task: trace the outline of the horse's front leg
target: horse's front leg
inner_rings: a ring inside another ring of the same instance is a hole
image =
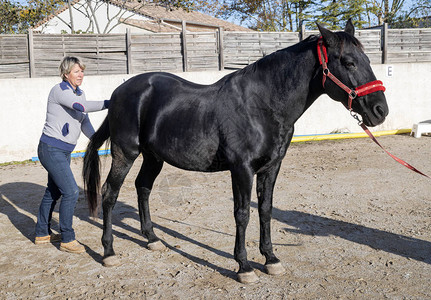
[[[280,168],[281,161],[271,168],[261,173],[257,173],[257,187],[258,205],[260,224],[260,244],[259,248],[262,255],[264,255],[266,259],[265,268],[268,274],[275,275],[283,274],[285,270],[278,258],[274,254],[271,239],[271,219],[272,213],[273,191],[276,179]]]
[[[250,213],[251,189],[252,189],[253,177],[251,170],[244,168],[241,170],[233,170],[231,171],[234,202],[234,214],[236,225],[236,234],[234,254],[234,258],[239,263],[238,280],[242,283],[251,283],[257,281],[258,278],[247,259],[247,254],[245,246],[245,241],[246,229],[249,221]]]

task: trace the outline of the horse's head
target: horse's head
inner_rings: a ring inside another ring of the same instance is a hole
[[[327,65],[324,75],[324,88],[326,93],[333,99],[341,102],[349,109],[361,115],[365,125],[370,126],[375,126],[381,124],[385,119],[388,113],[388,107],[384,93],[384,88],[381,82],[377,81],[370,65],[370,61],[364,52],[361,44],[354,36],[354,27],[350,19],[347,24],[344,32],[333,32],[317,24],[322,37],[320,40],[321,45],[318,51],[323,68]],[[325,56],[327,56],[327,61],[325,64]]]

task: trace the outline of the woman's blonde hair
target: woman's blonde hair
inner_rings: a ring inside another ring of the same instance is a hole
[[[67,80],[66,75],[70,73],[72,69],[75,64],[78,64],[81,69],[84,70],[85,70],[85,65],[79,58],[71,56],[67,56],[65,57],[64,57],[61,63],[59,68],[60,70],[60,75],[63,80]]]

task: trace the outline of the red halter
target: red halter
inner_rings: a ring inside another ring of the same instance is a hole
[[[352,116],[357,120],[362,128],[373,141],[380,147],[392,158],[399,163],[413,171],[422,175],[426,177],[431,178],[401,159],[395,156],[386,150],[377,140],[367,127],[352,110],[352,101],[357,97],[364,96],[371,93],[378,91],[385,91],[385,87],[384,87],[382,82],[378,80],[370,82],[358,87],[353,90],[348,87],[344,84],[330,72],[327,66],[328,60],[327,54],[327,50],[323,42],[323,38],[320,37],[317,44],[317,51],[320,64],[323,69],[323,75],[322,84],[324,89],[327,76],[336,84],[345,91],[346,91],[349,96],[348,104],[346,108],[350,111]]]
[[[378,91],[385,91],[385,87],[384,87],[382,82],[378,80],[370,82],[358,87],[353,90],[344,84],[330,72],[327,66],[328,60],[326,47],[323,42],[323,38],[321,36],[318,41],[318,45],[317,50],[319,61],[322,66],[323,70],[323,75],[322,84],[324,88],[327,76],[336,84],[345,91],[349,95],[349,99],[347,108],[351,111],[352,109],[352,101],[357,97],[364,96],[371,93]]]

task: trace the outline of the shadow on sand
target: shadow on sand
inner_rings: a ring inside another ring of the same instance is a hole
[[[38,210],[45,188],[43,186],[27,182],[17,182],[5,184],[0,187],[0,213],[6,216],[14,227],[24,236],[32,242],[34,241],[34,228],[35,228]],[[139,221],[139,214],[136,208],[122,202],[118,200],[113,213],[113,225],[131,233],[140,235],[140,229],[132,227],[124,222],[123,219],[133,219]],[[188,237],[173,229],[153,222],[154,227],[171,236],[199,246],[224,258],[233,259],[233,255],[229,253],[216,249],[210,246]],[[236,278],[236,273],[231,270],[225,269],[164,242],[169,249],[198,264],[212,269],[229,278]],[[75,216],[84,221],[98,228],[101,236],[103,228],[100,223],[89,217],[87,205],[82,196],[80,196],[75,211]],[[133,242],[142,247],[147,247],[147,242],[143,239],[138,239],[119,231],[113,229],[113,233],[114,237],[125,239]],[[84,244],[86,251],[97,263],[102,263],[103,256],[93,250],[89,245]],[[53,217],[52,228],[55,230],[58,226]],[[59,202],[57,203],[55,212],[58,211]],[[122,214],[115,214],[116,208]],[[84,192],[80,189],[80,195]]]
[[[377,229],[297,211],[285,211],[273,208],[273,218],[280,222],[290,226],[286,231],[305,235],[329,236],[333,235],[358,244],[366,245],[372,248],[430,264],[431,264],[431,246],[430,242]],[[12,225],[31,241],[33,241],[35,222],[39,206],[45,187],[36,184],[25,182],[17,182],[0,185],[0,213],[6,216]],[[121,214],[115,214],[115,208],[113,215],[113,224],[131,233],[140,235],[140,229],[132,227],[124,222],[124,219],[129,218],[139,221],[139,215],[136,208],[120,201],[116,205],[117,210],[121,210]],[[196,245],[214,253],[224,258],[233,259],[232,254],[217,249],[184,235],[178,231],[154,222],[154,227],[168,235]],[[166,246],[171,250],[196,263],[214,270],[227,277],[236,278],[236,274],[231,270],[225,269],[164,242]],[[81,220],[87,222],[100,230],[102,236],[102,225],[89,217],[85,200],[81,196],[74,213]],[[114,236],[131,241],[143,247],[148,245],[143,239],[139,239],[113,229]],[[98,263],[102,263],[102,255],[92,250],[90,246],[84,245],[89,255]],[[215,234],[228,234],[194,225],[186,224],[209,231]],[[253,262],[253,267],[263,270],[263,266]],[[53,228],[58,228],[58,224],[53,224]],[[180,223],[174,220],[165,219],[169,221]],[[256,202],[251,205],[257,207]]]

